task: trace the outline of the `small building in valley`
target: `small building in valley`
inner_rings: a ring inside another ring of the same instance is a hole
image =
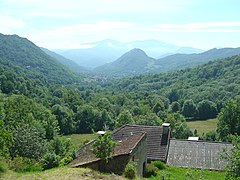
[[[125,125],[117,129],[113,132],[113,138],[117,140],[121,140],[123,138],[143,132],[147,133],[147,159],[148,161],[155,160],[159,160],[165,162],[166,162],[167,158],[168,147],[171,134],[170,125],[169,123],[163,123],[163,125],[161,126],[155,126],[135,125]]]
[[[182,140],[170,139],[169,149],[168,152],[167,163],[168,165],[184,167],[193,168],[207,169],[212,170],[223,170],[226,166],[228,162],[225,160],[221,158],[221,154],[225,149],[226,153],[230,153],[233,146],[231,143],[215,142],[204,141],[190,140]]]
[[[93,141],[89,142],[88,144],[79,150],[78,154],[76,159],[72,161],[69,165],[71,167],[88,167],[102,172],[106,172],[118,174],[122,174],[127,164],[132,161],[136,163],[136,168],[138,176],[142,176],[145,168],[147,159],[146,160],[147,154],[147,136],[145,132],[140,132],[136,134],[132,134],[131,136],[124,137],[120,139],[116,139],[118,140],[117,146],[114,149],[114,154],[113,152],[112,158],[109,159],[108,163],[101,159],[96,157],[91,151],[91,145],[95,142]]]

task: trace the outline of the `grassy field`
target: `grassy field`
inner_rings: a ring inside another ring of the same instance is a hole
[[[58,180],[80,180],[78,179],[85,180],[99,179],[104,180],[123,180],[126,178],[112,174],[103,174],[96,171],[91,170],[89,169],[79,168],[59,167],[61,168],[56,168],[48,170],[41,172],[18,173],[12,171],[8,171],[1,175],[0,173],[0,179],[9,180]]]
[[[216,117],[215,119],[203,120],[198,120],[188,121],[187,124],[189,128],[190,128],[193,132],[196,128],[198,132],[198,134],[202,135],[202,133],[204,133],[214,130],[216,130],[217,126],[218,119],[217,121]]]
[[[63,137],[70,138],[72,143],[73,143],[74,147],[78,148],[85,142],[95,139],[95,135],[93,134],[71,134],[73,135],[68,135]]]
[[[225,172],[217,171],[202,170],[185,168],[176,167],[168,166],[166,169],[162,170],[159,171],[157,176],[149,178],[149,179],[154,180],[164,179],[162,178],[169,180],[188,180],[186,179],[193,180],[224,180],[226,175]]]

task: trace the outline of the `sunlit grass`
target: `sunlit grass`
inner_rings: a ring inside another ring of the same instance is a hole
[[[1,176],[0,175],[0,179],[9,180],[16,180],[14,179],[21,180],[80,180],[78,179],[85,180],[98,179],[115,180],[113,179],[119,180],[123,180],[124,178],[120,176],[109,174],[103,174],[96,171],[90,170],[91,169],[80,168],[60,167],[61,168],[56,168],[48,170],[41,172],[21,173],[17,173],[12,171],[9,171]]]
[[[224,180],[226,175],[225,172],[219,171],[213,171],[196,169],[184,168],[169,166],[166,169],[162,170],[159,171],[157,176],[149,178],[149,179],[153,180],[157,180],[162,179],[163,175],[165,179],[174,180],[187,180],[185,179],[197,180],[201,179],[208,180]]]
[[[196,129],[197,129],[198,134],[202,135],[202,133],[204,133],[214,130],[216,130],[217,126],[218,119],[216,118],[214,119],[202,120],[198,120],[188,121],[187,124],[189,128],[193,131]]]
[[[70,138],[71,141],[74,147],[78,148],[85,142],[95,139],[95,134],[71,134],[73,135],[68,135],[63,137]]]

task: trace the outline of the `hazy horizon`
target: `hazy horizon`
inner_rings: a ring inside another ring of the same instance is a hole
[[[32,41],[39,46],[51,49],[73,49],[81,47],[82,44],[100,41],[106,39],[113,39],[124,43],[132,41],[141,40],[153,39],[183,47],[192,47],[205,50],[217,47],[239,47],[240,37],[240,11],[239,13],[240,2],[236,0],[231,0],[227,1],[221,0],[210,0],[212,1],[203,0],[199,1],[195,0],[174,0],[170,1],[164,0],[134,0],[130,1],[124,0],[101,0],[103,1],[93,0],[84,1],[70,0],[66,1],[60,0],[54,0],[50,1],[44,0],[24,0],[20,1],[14,0],[0,0],[0,20],[1,22],[0,33],[7,34],[16,34],[22,37],[25,37]]]

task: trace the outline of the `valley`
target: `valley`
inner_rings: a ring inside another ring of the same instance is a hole
[[[96,137],[94,133],[104,130],[113,131],[126,125],[150,127],[162,127],[163,123],[171,124],[171,139],[183,140],[191,136],[198,136],[203,141],[230,142],[234,135],[240,134],[239,129],[240,122],[238,113],[240,89],[240,57],[239,48],[230,48],[214,49],[196,54],[179,54],[171,55],[158,59],[151,58],[142,50],[138,48],[133,49],[123,55],[115,61],[91,70],[77,64],[73,59],[69,59],[43,48],[40,48],[29,40],[16,35],[6,35],[0,34],[0,128],[0,151],[1,156],[0,163],[0,175],[7,179],[12,178],[33,178],[38,175],[43,179],[47,176],[57,178],[58,171],[66,171],[64,179],[72,174],[72,178],[85,176],[92,178],[124,178],[113,175],[98,174],[94,171],[86,169],[74,170],[66,167],[57,169],[60,166],[67,166],[72,160],[76,159],[80,148]],[[163,172],[165,178],[174,171],[179,171],[183,174],[201,174],[202,172],[189,169],[180,169],[167,165],[167,170],[156,170],[156,179]],[[209,174],[217,174],[222,172],[207,172],[203,175],[211,179]],[[138,42],[143,47],[146,42]]]

